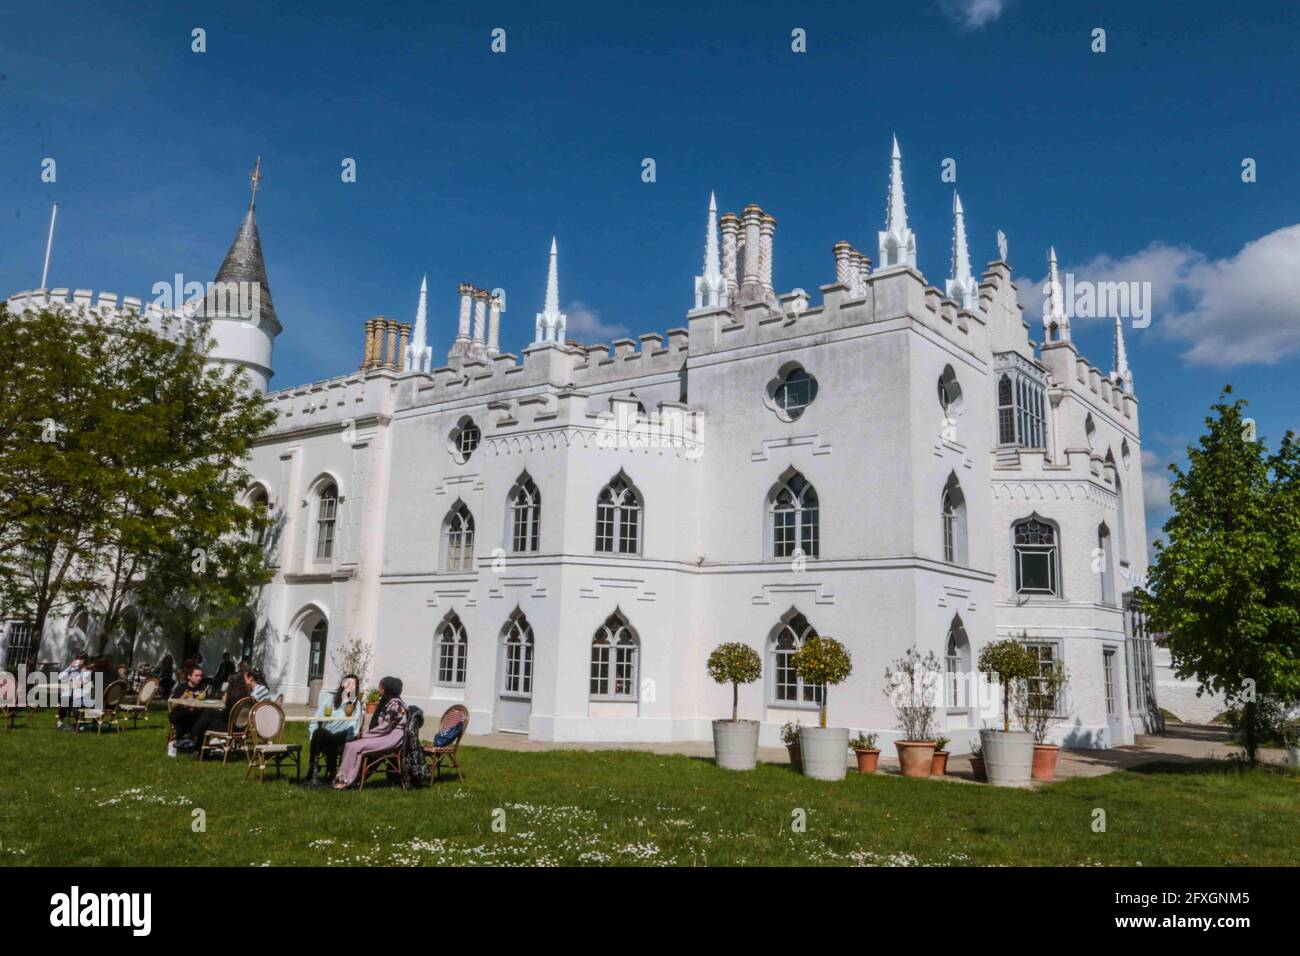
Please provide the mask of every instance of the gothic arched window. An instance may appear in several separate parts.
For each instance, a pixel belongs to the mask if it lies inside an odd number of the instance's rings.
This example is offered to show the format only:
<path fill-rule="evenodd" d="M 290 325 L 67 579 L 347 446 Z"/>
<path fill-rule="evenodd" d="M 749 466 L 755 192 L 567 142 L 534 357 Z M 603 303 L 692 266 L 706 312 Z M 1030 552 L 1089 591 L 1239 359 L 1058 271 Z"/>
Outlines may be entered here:
<path fill-rule="evenodd" d="M 532 630 L 525 616 L 517 610 L 511 616 L 502 635 L 502 694 L 518 697 L 531 697 L 533 673 L 534 639 Z"/>
<path fill-rule="evenodd" d="M 592 642 L 590 674 L 590 697 L 595 698 L 614 698 L 627 699 L 636 697 L 638 684 L 638 640 L 623 616 L 617 612 L 609 617 L 596 632 Z"/>
<path fill-rule="evenodd" d="M 1038 518 L 1031 518 L 1014 525 L 1013 541 L 1015 569 L 1016 592 L 1022 594 L 1042 594 L 1059 595 L 1058 566 L 1058 543 L 1056 528 Z"/>
<path fill-rule="evenodd" d="M 460 687 L 465 685 L 467 660 L 467 634 L 459 616 L 450 611 L 439 627 L 437 652 L 438 666 L 436 683 L 445 686 Z"/>
<path fill-rule="evenodd" d="M 641 549 L 642 504 L 639 496 L 626 477 L 621 472 L 599 493 L 597 506 L 595 551 L 602 553 L 637 554 Z"/>
<path fill-rule="evenodd" d="M 532 479 L 525 473 L 517 482 L 510 494 L 511 525 L 512 529 L 511 540 L 512 552 L 535 552 L 539 550 L 540 534 L 540 493 Z"/>
<path fill-rule="evenodd" d="M 814 487 L 798 472 L 793 472 L 774 488 L 769 497 L 771 528 L 772 556 L 776 558 L 794 557 L 797 549 L 806 557 L 817 557 L 819 552 L 819 501 Z"/>
<path fill-rule="evenodd" d="M 331 482 L 324 485 L 318 493 L 317 508 L 317 527 L 315 556 L 317 560 L 329 560 L 333 558 L 337 515 L 338 494 L 336 485 Z"/>
<path fill-rule="evenodd" d="M 791 658 L 809 637 L 817 637 L 817 633 L 804 616 L 795 610 L 787 614 L 769 641 L 769 650 L 772 679 L 772 704 L 821 704 L 823 685 L 805 684 L 795 671 Z"/>
<path fill-rule="evenodd" d="M 474 536 L 474 518 L 464 502 L 456 502 L 444 522 L 445 556 L 445 570 L 470 570 L 473 566 Z"/>

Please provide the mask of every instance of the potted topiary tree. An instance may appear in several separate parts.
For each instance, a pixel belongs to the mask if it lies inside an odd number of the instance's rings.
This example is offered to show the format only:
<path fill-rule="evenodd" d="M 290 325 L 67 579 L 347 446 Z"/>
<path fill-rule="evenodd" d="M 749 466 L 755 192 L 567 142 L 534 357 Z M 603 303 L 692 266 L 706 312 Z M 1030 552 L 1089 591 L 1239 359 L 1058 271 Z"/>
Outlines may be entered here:
<path fill-rule="evenodd" d="M 980 731 L 983 758 L 989 783 L 1000 786 L 1024 786 L 1030 782 L 1034 740 L 1029 733 L 1010 730 L 1010 713 L 1016 683 L 1034 677 L 1038 671 L 1038 657 L 1020 640 L 1008 638 L 987 644 L 980 653 L 977 669 L 1002 688 L 1003 730 L 985 728 Z"/>
<path fill-rule="evenodd" d="M 849 744 L 850 748 L 854 750 L 857 763 L 857 768 L 860 773 L 874 773 L 877 769 L 880 752 L 876 745 L 877 735 L 860 733 Z"/>
<path fill-rule="evenodd" d="M 935 749 L 933 754 L 931 776 L 942 776 L 946 774 L 946 764 L 950 753 L 945 749 L 950 742 L 950 738 L 939 736 L 935 742 Z"/>
<path fill-rule="evenodd" d="M 929 777 L 932 771 L 934 753 L 936 748 L 934 728 L 940 672 L 938 658 L 930 651 L 923 658 L 915 647 L 911 647 L 885 671 L 885 693 L 893 704 L 902 738 L 895 742 L 902 774 L 908 777 Z"/>
<path fill-rule="evenodd" d="M 1031 776 L 1033 780 L 1048 781 L 1053 780 L 1060 747 L 1047 742 L 1047 736 L 1052 726 L 1058 722 L 1062 696 L 1068 684 L 1068 674 L 1063 666 L 1058 662 L 1044 674 L 1037 674 L 1029 679 L 1017 683 L 1015 693 L 1015 713 L 1022 728 L 1033 737 Z"/>
<path fill-rule="evenodd" d="M 816 779 L 839 780 L 844 778 L 847 768 L 848 728 L 827 728 L 827 709 L 828 687 L 842 683 L 852 671 L 851 656 L 841 643 L 831 637 L 811 636 L 791 657 L 791 663 L 802 682 L 820 687 L 819 727 L 801 727 L 799 740 L 803 773 Z"/>
<path fill-rule="evenodd" d="M 720 645 L 713 650 L 707 661 L 707 669 L 714 681 L 720 684 L 731 683 L 733 690 L 733 707 L 731 720 L 713 720 L 713 730 L 716 766 L 732 770 L 752 770 L 756 767 L 759 726 L 758 720 L 738 720 L 738 689 L 740 684 L 747 684 L 758 680 L 762 673 L 762 662 L 757 652 L 747 644 L 733 642 Z"/>

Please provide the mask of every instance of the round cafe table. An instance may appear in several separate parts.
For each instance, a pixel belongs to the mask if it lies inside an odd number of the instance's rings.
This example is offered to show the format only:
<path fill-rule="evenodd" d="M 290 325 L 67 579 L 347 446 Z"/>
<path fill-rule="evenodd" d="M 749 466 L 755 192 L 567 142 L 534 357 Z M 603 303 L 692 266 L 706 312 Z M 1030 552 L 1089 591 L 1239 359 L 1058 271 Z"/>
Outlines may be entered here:
<path fill-rule="evenodd" d="M 171 698 L 168 698 L 168 704 L 169 710 L 173 710 L 179 707 L 190 707 L 202 709 L 215 709 L 219 710 L 224 708 L 224 701 L 220 699 Z"/>

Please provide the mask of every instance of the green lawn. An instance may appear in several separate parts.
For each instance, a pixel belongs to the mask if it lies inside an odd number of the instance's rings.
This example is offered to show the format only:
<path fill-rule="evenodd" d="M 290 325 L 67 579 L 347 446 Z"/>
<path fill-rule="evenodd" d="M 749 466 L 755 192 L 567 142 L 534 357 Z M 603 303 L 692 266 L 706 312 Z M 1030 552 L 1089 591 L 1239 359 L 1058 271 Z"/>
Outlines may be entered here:
<path fill-rule="evenodd" d="M 161 713 L 151 729 L 104 735 L 57 733 L 47 712 L 33 729 L 0 730 L 0 865 L 252 865 L 393 864 L 926 865 L 1300 865 L 1300 774 L 1278 768 L 1247 771 L 1230 764 L 1168 765 L 1065 782 L 1027 793 L 942 781 L 855 775 L 838 784 L 806 780 L 785 766 L 765 765 L 749 775 L 720 771 L 708 760 L 633 752 L 515 753 L 467 747 L 461 751 L 467 780 L 407 793 L 380 780 L 363 792 L 306 791 L 287 782 L 243 782 L 244 767 L 165 758 Z M 1106 832 L 1093 832 L 1094 808 L 1106 811 Z M 196 808 L 206 813 L 206 832 L 191 831 Z M 794 829 L 800 810 L 806 815 L 804 832 Z"/>

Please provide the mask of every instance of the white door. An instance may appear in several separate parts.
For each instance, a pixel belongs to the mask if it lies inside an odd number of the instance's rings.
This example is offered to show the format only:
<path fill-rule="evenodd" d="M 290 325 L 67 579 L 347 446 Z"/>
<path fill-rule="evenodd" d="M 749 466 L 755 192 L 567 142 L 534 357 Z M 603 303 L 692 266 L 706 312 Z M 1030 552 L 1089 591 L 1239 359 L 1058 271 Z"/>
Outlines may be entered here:
<path fill-rule="evenodd" d="M 1107 725 L 1107 737 L 1106 746 L 1117 746 L 1123 739 L 1120 722 L 1117 674 L 1117 650 L 1113 647 L 1104 647 L 1103 652 L 1103 686 Z"/>

